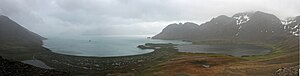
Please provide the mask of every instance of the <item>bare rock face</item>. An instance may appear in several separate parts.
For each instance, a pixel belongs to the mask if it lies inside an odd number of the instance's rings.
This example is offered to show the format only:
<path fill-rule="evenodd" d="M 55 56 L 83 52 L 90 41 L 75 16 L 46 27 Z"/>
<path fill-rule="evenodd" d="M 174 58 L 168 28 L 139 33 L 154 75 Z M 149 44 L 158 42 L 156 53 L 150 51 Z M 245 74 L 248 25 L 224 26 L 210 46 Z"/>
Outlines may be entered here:
<path fill-rule="evenodd" d="M 46 39 L 37 34 L 32 32 L 21 26 L 7 17 L 2 15 L 0 15 L 0 40 L 1 44 L 15 45 L 19 45 L 34 46 L 41 46 L 42 44 L 42 40 L 44 39 Z"/>

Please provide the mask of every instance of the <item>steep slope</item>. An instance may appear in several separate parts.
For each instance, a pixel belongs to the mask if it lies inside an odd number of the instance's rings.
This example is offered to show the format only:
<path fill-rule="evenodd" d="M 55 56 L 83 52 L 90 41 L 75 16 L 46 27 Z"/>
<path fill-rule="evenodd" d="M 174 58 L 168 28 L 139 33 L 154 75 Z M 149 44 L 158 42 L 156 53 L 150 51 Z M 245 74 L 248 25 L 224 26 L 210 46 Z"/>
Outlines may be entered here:
<path fill-rule="evenodd" d="M 21 26 L 7 17 L 2 15 L 0 15 L 0 38 L 1 44 L 14 44 L 30 46 L 38 46 L 42 45 L 42 39 L 46 39 L 37 34 L 32 32 Z"/>
<path fill-rule="evenodd" d="M 290 34 L 290 35 L 299 36 L 299 30 L 300 20 L 300 16 L 295 17 L 287 18 L 286 20 L 282 20 L 282 24 L 284 25 L 284 30 Z"/>
<path fill-rule="evenodd" d="M 198 57 L 195 57 L 197 55 L 191 55 L 191 53 L 189 57 L 183 57 L 171 60 L 161 64 L 154 68 L 155 74 L 159 74 L 167 73 L 163 75 L 199 75 L 197 74 L 206 75 L 210 75 L 214 76 L 213 74 L 223 76 L 229 76 L 233 75 L 240 76 L 276 76 L 295 76 L 299 75 L 299 71 L 296 69 L 299 69 L 299 22 L 300 16 L 288 19 L 281 22 L 275 15 L 270 14 L 258 11 L 254 12 L 250 12 L 238 13 L 230 17 L 222 15 L 214 18 L 210 21 L 200 25 L 200 29 L 199 36 L 198 40 L 212 40 L 217 39 L 216 41 L 220 41 L 218 39 L 225 40 L 238 41 L 258 42 L 259 44 L 263 44 L 267 47 L 272 47 L 273 49 L 271 53 L 264 55 L 249 56 L 242 57 L 246 61 L 241 61 L 237 63 L 232 63 L 228 65 L 226 63 L 222 62 L 221 66 L 215 65 L 209 68 L 205 67 L 201 68 L 201 65 L 199 68 L 199 64 L 207 63 L 211 60 L 214 62 L 218 62 L 218 61 L 211 59 L 204 60 L 200 63 L 194 65 L 190 62 L 196 61 L 200 62 L 201 59 L 206 59 L 203 57 L 199 57 L 204 55 L 198 55 Z M 223 58 L 216 58 L 219 59 L 226 60 Z M 188 56 L 187 54 L 182 56 Z M 185 67 L 179 67 L 183 65 Z M 192 68 L 196 66 L 198 68 Z M 180 65 L 178 68 L 178 63 Z"/>
<path fill-rule="evenodd" d="M 234 34 L 232 34 L 236 31 L 235 30 L 231 30 L 235 28 L 235 26 L 230 24 L 230 22 L 233 22 L 234 20 L 235 19 L 224 15 L 220 15 L 222 16 L 219 16 L 215 18 L 214 18 L 210 21 L 200 25 L 200 30 L 201 28 L 199 35 L 200 33 L 200 39 L 231 39 Z"/>
<path fill-rule="evenodd" d="M 178 23 L 171 24 L 167 26 L 167 27 L 163 29 L 161 33 L 158 34 L 151 38 L 156 39 L 175 39 L 190 40 L 194 39 L 198 37 L 198 33 L 200 32 L 199 29 L 200 29 L 199 25 L 195 24 L 196 23 L 187 22 L 183 24 L 182 23 L 176 24 Z"/>
<path fill-rule="evenodd" d="M 249 15 L 250 14 L 239 15 L 237 14 L 233 16 L 237 21 L 236 25 L 238 30 L 235 34 L 236 38 L 240 40 L 260 41 L 264 41 L 269 40 L 273 41 L 273 40 L 278 38 L 283 37 L 285 36 L 285 32 L 284 32 L 282 24 L 280 23 L 280 19 L 279 19 L 274 15 L 258 11 L 254 13 Z M 245 18 L 249 18 L 245 21 L 247 22 L 243 22 L 239 23 L 238 21 L 241 20 L 237 18 L 242 16 Z"/>
<path fill-rule="evenodd" d="M 0 56 L 1 56 L 5 58 L 17 60 L 22 60 L 31 59 L 34 55 L 38 55 L 40 53 L 48 51 L 49 50 L 45 50 L 42 46 L 42 39 L 46 39 L 37 34 L 32 32 L 21 26 L 12 20 L 5 16 L 0 15 Z"/>

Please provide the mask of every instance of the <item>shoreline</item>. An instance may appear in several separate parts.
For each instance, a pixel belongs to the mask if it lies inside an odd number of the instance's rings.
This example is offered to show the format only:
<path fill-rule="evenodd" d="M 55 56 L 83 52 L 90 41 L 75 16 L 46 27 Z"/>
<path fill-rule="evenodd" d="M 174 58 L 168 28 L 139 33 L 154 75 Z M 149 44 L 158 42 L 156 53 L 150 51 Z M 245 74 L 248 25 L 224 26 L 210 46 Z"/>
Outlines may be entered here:
<path fill-rule="evenodd" d="M 140 70 L 144 69 L 151 64 L 156 64 L 162 62 L 166 60 L 173 55 L 177 53 L 177 49 L 175 49 L 173 44 L 168 44 L 160 46 L 163 48 L 158 49 L 154 49 L 154 51 L 149 53 L 134 55 L 127 56 L 109 57 L 89 57 L 81 56 L 67 55 L 55 53 L 51 51 L 42 54 L 35 57 L 39 60 L 43 61 L 45 64 L 58 70 L 61 70 L 68 71 L 75 74 L 90 74 L 95 75 L 93 74 L 99 75 L 97 74 L 103 75 L 118 72 L 131 72 Z M 44 48 L 48 51 L 50 49 Z M 154 44 L 153 47 L 155 46 Z"/>
<path fill-rule="evenodd" d="M 61 54 L 52 52 L 51 49 L 49 52 L 41 54 L 36 58 L 42 61 L 47 65 L 54 68 L 59 71 L 66 71 L 74 75 L 115 75 L 116 73 L 125 74 L 139 74 L 147 72 L 147 70 L 151 70 L 154 66 L 158 66 L 167 62 L 171 61 L 175 58 L 188 57 L 188 59 L 191 55 L 193 59 L 193 56 L 206 57 L 208 57 L 203 59 L 206 60 L 212 58 L 223 59 L 223 58 L 227 59 L 227 58 L 235 60 L 246 63 L 249 61 L 256 64 L 260 59 L 247 59 L 250 57 L 254 57 L 267 56 L 273 52 L 275 51 L 273 49 L 270 53 L 263 55 L 257 55 L 242 57 L 237 57 L 223 54 L 207 53 L 192 53 L 178 52 L 178 49 L 176 49 L 175 45 L 171 44 L 172 45 L 163 45 L 164 47 L 159 49 L 155 49 L 153 52 L 142 54 L 126 56 L 110 57 L 94 57 L 78 56 Z M 263 47 L 268 47 L 266 43 L 266 45 L 258 44 Z M 240 63 L 230 62 L 228 63 L 233 64 L 238 64 Z M 282 66 L 286 66 L 286 65 L 281 64 Z M 152 45 L 153 48 L 156 45 Z M 278 48 L 274 46 L 273 48 Z M 48 50 L 50 49 L 44 48 Z M 217 67 L 221 67 L 223 66 L 219 66 Z M 263 64 L 258 64 L 261 65 Z"/>

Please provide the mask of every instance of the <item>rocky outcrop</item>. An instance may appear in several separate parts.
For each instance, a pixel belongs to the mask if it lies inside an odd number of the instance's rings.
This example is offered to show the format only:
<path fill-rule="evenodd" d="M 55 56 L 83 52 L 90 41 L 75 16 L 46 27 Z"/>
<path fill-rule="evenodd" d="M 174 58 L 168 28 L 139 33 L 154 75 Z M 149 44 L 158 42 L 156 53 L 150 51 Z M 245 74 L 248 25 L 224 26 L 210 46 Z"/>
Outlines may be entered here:
<path fill-rule="evenodd" d="M 234 36 L 234 32 L 236 32 L 236 30 L 234 30 L 235 26 L 231 22 L 235 21 L 235 19 L 224 15 L 220 15 L 222 16 L 219 16 L 215 18 L 214 18 L 208 22 L 205 23 L 200 25 L 201 31 L 200 29 L 199 37 L 200 35 L 200 39 L 204 40 L 209 39 L 230 39 Z"/>
<path fill-rule="evenodd" d="M 32 66 L 32 65 L 25 64 L 17 61 L 15 61 L 4 59 L 0 56 L 0 75 L 3 76 L 66 76 L 70 75 L 66 72 L 57 71 L 50 69 L 44 69 Z"/>
<path fill-rule="evenodd" d="M 275 72 L 275 76 L 298 76 L 299 74 L 299 65 L 296 66 L 295 66 L 284 68 L 284 67 L 279 69 Z"/>
<path fill-rule="evenodd" d="M 239 40 L 254 41 L 272 41 L 278 38 L 283 37 L 285 36 L 285 32 L 283 31 L 283 27 L 281 23 L 280 24 L 280 19 L 279 19 L 274 15 L 258 11 L 257 12 L 251 13 L 247 13 L 237 14 L 232 17 L 236 19 L 236 23 L 235 27 L 236 26 L 235 30 L 238 30 L 235 32 L 235 36 L 234 38 Z"/>

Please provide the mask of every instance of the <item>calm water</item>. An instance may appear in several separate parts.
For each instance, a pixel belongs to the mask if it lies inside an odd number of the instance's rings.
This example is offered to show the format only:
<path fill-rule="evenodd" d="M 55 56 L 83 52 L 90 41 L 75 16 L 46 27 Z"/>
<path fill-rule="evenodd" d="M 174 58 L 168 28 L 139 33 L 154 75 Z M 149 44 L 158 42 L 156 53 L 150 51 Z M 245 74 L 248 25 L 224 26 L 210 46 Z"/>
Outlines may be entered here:
<path fill-rule="evenodd" d="M 185 44 L 189 44 L 188 42 L 184 42 L 176 40 L 160 40 L 148 39 L 146 38 L 151 36 L 147 35 L 124 35 L 122 36 L 79 36 L 59 37 L 61 38 L 55 37 L 48 37 L 48 40 L 44 40 L 44 46 L 50 49 L 54 52 L 64 54 L 70 55 L 85 56 L 107 57 L 112 56 L 119 56 L 134 55 L 148 53 L 154 51 L 152 50 L 142 50 L 136 47 L 139 45 L 146 43 L 168 43 Z M 91 40 L 91 42 L 88 41 Z"/>
<path fill-rule="evenodd" d="M 263 55 L 268 53 L 272 50 L 270 49 L 261 47 L 253 45 L 179 45 L 181 46 L 177 46 L 177 47 L 180 52 L 184 52 L 201 53 L 212 53 L 225 54 L 235 56 L 252 55 Z"/>

